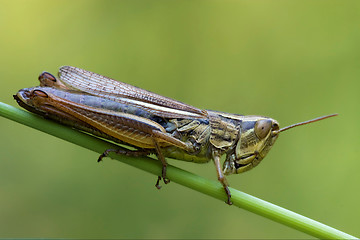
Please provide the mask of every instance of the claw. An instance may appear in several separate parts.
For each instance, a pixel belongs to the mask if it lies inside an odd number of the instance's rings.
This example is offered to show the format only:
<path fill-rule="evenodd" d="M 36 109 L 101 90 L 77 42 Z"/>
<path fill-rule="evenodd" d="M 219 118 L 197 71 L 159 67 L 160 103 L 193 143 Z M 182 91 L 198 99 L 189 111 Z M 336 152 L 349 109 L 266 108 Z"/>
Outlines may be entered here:
<path fill-rule="evenodd" d="M 157 189 L 161 189 L 161 185 L 160 187 L 159 183 L 161 179 L 161 178 L 159 175 L 156 183 L 155 186 Z"/>
<path fill-rule="evenodd" d="M 170 180 L 167 178 L 163 178 L 163 182 L 166 184 L 170 183 Z"/>

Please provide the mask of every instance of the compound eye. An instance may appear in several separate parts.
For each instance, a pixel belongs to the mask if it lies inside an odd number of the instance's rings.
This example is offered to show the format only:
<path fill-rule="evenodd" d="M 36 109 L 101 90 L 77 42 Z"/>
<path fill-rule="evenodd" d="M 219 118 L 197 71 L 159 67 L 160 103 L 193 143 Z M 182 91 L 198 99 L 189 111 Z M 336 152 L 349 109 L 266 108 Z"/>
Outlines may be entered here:
<path fill-rule="evenodd" d="M 268 119 L 263 119 L 258 121 L 257 121 L 255 125 L 255 133 L 259 139 L 264 139 L 268 134 L 271 130 L 272 126 L 272 121 Z"/>

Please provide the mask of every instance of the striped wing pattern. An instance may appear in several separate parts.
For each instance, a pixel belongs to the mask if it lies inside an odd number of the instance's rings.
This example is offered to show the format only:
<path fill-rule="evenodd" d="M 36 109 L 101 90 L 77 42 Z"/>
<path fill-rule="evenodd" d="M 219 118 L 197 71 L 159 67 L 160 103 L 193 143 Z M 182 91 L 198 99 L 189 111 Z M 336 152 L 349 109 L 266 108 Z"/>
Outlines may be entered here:
<path fill-rule="evenodd" d="M 70 87 L 90 94 L 98 96 L 118 102 L 135 106 L 150 112 L 158 116 L 168 118 L 207 118 L 207 112 L 205 111 L 175 100 L 151 92 L 104 76 L 85 70 L 76 67 L 64 66 L 59 69 L 59 79 L 65 84 Z"/>

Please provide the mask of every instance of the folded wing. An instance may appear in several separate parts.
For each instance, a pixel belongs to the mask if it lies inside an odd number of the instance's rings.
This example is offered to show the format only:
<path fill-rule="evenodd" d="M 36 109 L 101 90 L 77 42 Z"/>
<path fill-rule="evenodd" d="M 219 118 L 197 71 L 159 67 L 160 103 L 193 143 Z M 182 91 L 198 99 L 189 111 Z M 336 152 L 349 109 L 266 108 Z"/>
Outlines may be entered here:
<path fill-rule="evenodd" d="M 160 117 L 169 118 L 207 118 L 207 112 L 205 111 L 175 100 L 151 92 L 104 76 L 78 68 L 69 66 L 64 66 L 59 69 L 59 78 L 64 84 L 70 87 L 87 93 L 93 95 L 102 97 L 113 101 L 132 105 L 140 108 Z"/>

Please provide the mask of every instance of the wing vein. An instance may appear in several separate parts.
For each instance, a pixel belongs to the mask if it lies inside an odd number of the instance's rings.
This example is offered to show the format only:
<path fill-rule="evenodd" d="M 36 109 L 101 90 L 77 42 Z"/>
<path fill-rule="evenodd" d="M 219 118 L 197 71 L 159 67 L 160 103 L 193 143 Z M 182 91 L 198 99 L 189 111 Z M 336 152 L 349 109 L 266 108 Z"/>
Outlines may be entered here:
<path fill-rule="evenodd" d="M 115 101 L 136 106 L 152 113 L 158 116 L 168 118 L 207 118 L 207 112 L 187 104 L 151 92 L 104 76 L 89 71 L 74 67 L 68 66 L 64 66 L 59 69 L 59 77 L 61 82 L 74 89 Z"/>

